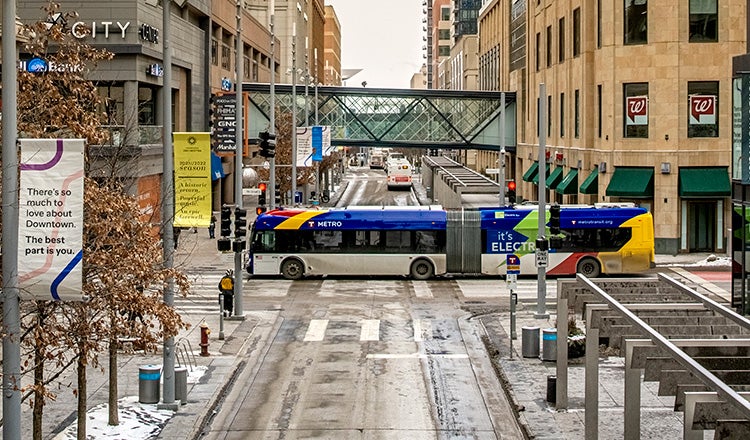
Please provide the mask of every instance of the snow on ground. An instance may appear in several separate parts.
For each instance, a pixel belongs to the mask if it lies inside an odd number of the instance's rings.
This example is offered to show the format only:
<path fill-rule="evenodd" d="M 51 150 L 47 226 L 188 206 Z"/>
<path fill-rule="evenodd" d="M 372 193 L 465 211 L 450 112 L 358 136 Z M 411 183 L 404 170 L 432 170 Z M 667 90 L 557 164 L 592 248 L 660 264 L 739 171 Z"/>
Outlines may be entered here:
<path fill-rule="evenodd" d="M 98 405 L 88 410 L 87 433 L 86 438 L 91 439 L 125 440 L 138 439 L 155 439 L 159 434 L 166 423 L 175 413 L 174 411 L 157 409 L 157 404 L 143 404 L 138 402 L 138 396 L 127 396 L 118 400 L 119 425 L 115 426 L 108 425 L 108 407 L 106 403 Z M 54 440 L 75 440 L 77 436 L 77 425 L 73 423 L 55 437 Z M 207 370 L 206 366 L 198 366 L 188 373 L 187 383 L 197 383 Z"/>

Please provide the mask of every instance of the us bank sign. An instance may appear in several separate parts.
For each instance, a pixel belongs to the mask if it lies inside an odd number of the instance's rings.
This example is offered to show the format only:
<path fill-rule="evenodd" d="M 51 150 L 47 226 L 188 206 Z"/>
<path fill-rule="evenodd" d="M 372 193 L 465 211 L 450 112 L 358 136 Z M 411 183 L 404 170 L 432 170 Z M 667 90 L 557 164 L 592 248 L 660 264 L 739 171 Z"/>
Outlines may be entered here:
<path fill-rule="evenodd" d="M 71 32 L 74 37 L 80 39 L 86 38 L 90 34 L 91 38 L 96 39 L 98 35 L 108 40 L 111 37 L 125 39 L 127 32 L 131 25 L 131 22 L 109 21 L 101 21 L 99 22 L 93 21 L 89 24 L 82 21 L 78 21 L 72 25 Z M 159 30 L 147 24 L 141 24 L 138 29 L 138 35 L 141 40 L 156 44 L 159 39 Z"/>

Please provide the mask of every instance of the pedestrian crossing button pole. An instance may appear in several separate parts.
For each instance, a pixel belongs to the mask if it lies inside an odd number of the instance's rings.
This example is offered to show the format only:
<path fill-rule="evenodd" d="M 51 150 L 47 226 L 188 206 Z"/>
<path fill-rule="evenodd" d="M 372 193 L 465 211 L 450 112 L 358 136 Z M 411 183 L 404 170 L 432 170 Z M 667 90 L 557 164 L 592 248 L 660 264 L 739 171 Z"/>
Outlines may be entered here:
<path fill-rule="evenodd" d="M 513 359 L 513 340 L 517 339 L 516 327 L 517 283 L 517 278 L 520 271 L 520 257 L 514 254 L 508 254 L 506 257 L 506 281 L 508 285 L 510 293 L 510 358 Z"/>

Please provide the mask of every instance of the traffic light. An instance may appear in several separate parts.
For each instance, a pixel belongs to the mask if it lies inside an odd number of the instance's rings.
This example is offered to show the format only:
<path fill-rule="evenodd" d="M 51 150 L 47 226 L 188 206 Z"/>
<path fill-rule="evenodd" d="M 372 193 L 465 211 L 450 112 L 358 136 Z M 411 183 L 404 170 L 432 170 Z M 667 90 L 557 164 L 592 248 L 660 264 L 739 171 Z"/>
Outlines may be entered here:
<path fill-rule="evenodd" d="M 234 222 L 235 232 L 235 238 L 241 239 L 246 236 L 247 232 L 247 210 L 236 207 L 235 210 Z"/>
<path fill-rule="evenodd" d="M 280 188 L 279 190 L 278 187 L 275 190 L 274 199 L 275 197 L 275 206 L 281 206 L 282 203 L 281 198 L 281 193 Z"/>
<path fill-rule="evenodd" d="M 222 252 L 231 251 L 231 240 L 228 238 L 231 234 L 231 222 L 232 224 L 231 216 L 232 212 L 230 207 L 226 206 L 222 206 L 220 214 L 220 236 L 222 237 L 217 240 L 217 249 Z"/>
<path fill-rule="evenodd" d="M 260 193 L 258 196 L 258 201 L 256 209 L 256 215 L 260 215 L 262 213 L 266 211 L 266 207 L 267 201 L 266 197 L 267 185 L 265 182 L 261 182 L 258 186 Z"/>
<path fill-rule="evenodd" d="M 561 233 L 560 218 L 560 207 L 557 203 L 550 206 L 550 213 L 549 226 L 551 235 L 556 235 Z"/>
<path fill-rule="evenodd" d="M 507 194 L 508 202 L 513 205 L 516 201 L 516 185 L 515 181 L 509 181 L 507 185 Z"/>
<path fill-rule="evenodd" d="M 276 151 L 275 152 L 276 144 L 276 135 L 272 134 L 267 131 L 259 132 L 260 144 L 260 156 L 267 158 L 271 158 L 275 157 Z"/>
<path fill-rule="evenodd" d="M 231 222 L 232 224 L 231 215 L 231 207 L 221 207 L 220 231 L 220 235 L 223 237 L 229 237 L 231 234 Z"/>

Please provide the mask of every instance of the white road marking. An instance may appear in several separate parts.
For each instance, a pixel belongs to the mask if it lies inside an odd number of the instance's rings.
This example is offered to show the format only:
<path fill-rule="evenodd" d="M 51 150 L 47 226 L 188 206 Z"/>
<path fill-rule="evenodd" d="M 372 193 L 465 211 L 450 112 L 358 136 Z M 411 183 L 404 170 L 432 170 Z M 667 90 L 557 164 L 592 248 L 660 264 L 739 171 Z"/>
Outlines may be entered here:
<path fill-rule="evenodd" d="M 414 290 L 415 296 L 418 298 L 433 298 L 432 292 L 428 286 L 426 281 L 412 281 L 412 285 Z"/>
<path fill-rule="evenodd" d="M 306 334 L 303 341 L 310 342 L 314 342 L 323 341 L 327 327 L 329 320 L 325 319 L 313 319 L 310 323 Z"/>
<path fill-rule="evenodd" d="M 379 341 L 379 332 L 380 320 L 363 320 L 361 330 L 360 337 L 360 341 Z"/>
<path fill-rule="evenodd" d="M 366 357 L 369 359 L 417 359 L 432 358 L 436 357 L 452 359 L 464 359 L 468 358 L 468 354 L 453 353 L 455 354 L 435 354 L 423 353 L 401 354 L 397 354 L 377 353 L 375 354 L 368 354 Z"/>
<path fill-rule="evenodd" d="M 432 334 L 431 321 L 427 320 L 419 319 L 415 319 L 413 322 L 414 334 L 414 338 L 415 342 L 420 342 L 426 339 L 432 339 L 428 336 Z"/>

